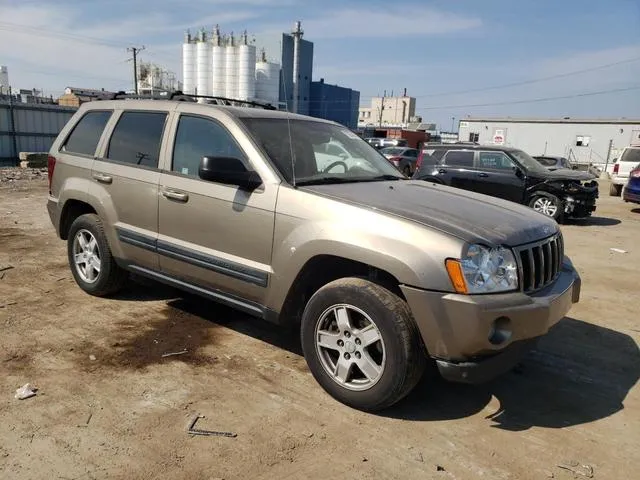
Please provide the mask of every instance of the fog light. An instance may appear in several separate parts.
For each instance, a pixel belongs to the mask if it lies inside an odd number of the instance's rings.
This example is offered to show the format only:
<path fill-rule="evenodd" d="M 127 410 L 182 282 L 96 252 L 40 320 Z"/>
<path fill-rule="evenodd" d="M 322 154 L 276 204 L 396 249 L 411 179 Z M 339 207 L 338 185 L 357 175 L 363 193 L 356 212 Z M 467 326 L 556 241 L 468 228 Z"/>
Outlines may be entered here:
<path fill-rule="evenodd" d="M 488 339 L 491 344 L 496 345 L 500 345 L 509 341 L 512 335 L 512 332 L 510 328 L 510 319 L 507 317 L 499 317 L 492 323 L 491 328 L 489 332 Z"/>

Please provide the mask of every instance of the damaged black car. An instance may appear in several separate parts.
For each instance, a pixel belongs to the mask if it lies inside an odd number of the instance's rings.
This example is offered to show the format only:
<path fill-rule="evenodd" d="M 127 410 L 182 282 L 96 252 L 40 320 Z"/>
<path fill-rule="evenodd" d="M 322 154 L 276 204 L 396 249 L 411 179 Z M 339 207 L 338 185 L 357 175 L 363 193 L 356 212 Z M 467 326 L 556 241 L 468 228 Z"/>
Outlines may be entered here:
<path fill-rule="evenodd" d="M 526 205 L 560 223 L 569 218 L 583 218 L 591 215 L 596 209 L 596 200 L 599 196 L 597 178 L 589 173 L 575 170 L 561 169 L 550 171 L 525 152 L 511 147 L 459 144 L 424 146 L 413 179 L 433 182 L 501 198 Z"/>

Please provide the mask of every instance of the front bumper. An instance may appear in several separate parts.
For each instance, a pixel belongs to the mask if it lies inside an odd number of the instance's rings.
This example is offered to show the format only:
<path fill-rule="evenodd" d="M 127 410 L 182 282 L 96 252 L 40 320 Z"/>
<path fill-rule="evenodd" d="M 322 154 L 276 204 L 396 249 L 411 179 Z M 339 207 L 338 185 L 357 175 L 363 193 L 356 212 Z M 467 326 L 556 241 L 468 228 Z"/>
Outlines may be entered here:
<path fill-rule="evenodd" d="M 488 295 L 465 295 L 427 291 L 405 286 L 401 287 L 410 307 L 429 355 L 435 359 L 444 376 L 452 380 L 465 381 L 484 381 L 509 369 L 529 350 L 531 342 L 547 333 L 549 329 L 563 318 L 574 303 L 579 301 L 581 282 L 580 277 L 567 257 L 556 281 L 544 289 L 530 296 L 520 292 Z M 506 332 L 496 338 L 495 331 Z"/>

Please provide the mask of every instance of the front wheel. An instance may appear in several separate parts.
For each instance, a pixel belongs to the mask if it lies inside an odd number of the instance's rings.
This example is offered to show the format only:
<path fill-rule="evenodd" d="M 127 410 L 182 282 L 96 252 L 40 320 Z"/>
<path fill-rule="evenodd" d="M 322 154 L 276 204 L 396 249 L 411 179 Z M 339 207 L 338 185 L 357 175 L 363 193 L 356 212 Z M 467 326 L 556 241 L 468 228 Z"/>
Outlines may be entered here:
<path fill-rule="evenodd" d="M 418 333 L 408 306 L 402 299 L 383 287 L 360 278 L 344 278 L 329 283 L 316 292 L 309 301 L 303 313 L 301 333 L 302 346 L 305 358 L 313 376 L 328 393 L 342 403 L 366 411 L 376 411 L 389 407 L 407 395 L 419 381 L 426 364 L 426 356 L 421 346 Z"/>
<path fill-rule="evenodd" d="M 543 194 L 534 195 L 529 202 L 529 207 L 536 211 L 561 223 L 563 216 L 563 204 L 561 200 L 554 195 L 545 193 Z"/>

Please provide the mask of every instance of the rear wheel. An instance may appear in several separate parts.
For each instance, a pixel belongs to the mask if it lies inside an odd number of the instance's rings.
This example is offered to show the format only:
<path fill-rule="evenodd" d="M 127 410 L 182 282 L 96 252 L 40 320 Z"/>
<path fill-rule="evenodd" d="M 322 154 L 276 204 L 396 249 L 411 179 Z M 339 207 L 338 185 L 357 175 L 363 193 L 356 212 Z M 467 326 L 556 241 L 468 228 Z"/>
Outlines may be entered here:
<path fill-rule="evenodd" d="M 551 194 L 546 193 L 542 194 L 537 194 L 532 197 L 528 205 L 534 210 L 561 223 L 563 217 L 563 213 L 564 206 L 562 202 L 559 198 Z"/>
<path fill-rule="evenodd" d="M 117 265 L 112 255 L 99 217 L 94 214 L 86 214 L 78 217 L 72 224 L 69 230 L 67 243 L 69 264 L 75 280 L 84 291 L 95 296 L 105 296 L 116 292 L 121 289 L 127 278 L 127 273 Z"/>
<path fill-rule="evenodd" d="M 609 192 L 610 196 L 620 196 L 622 191 L 622 185 L 617 185 L 612 183 L 610 186 L 610 190 Z"/>
<path fill-rule="evenodd" d="M 406 176 L 409 177 L 411 177 L 412 173 L 411 174 L 411 169 L 409 165 L 406 165 L 403 169 L 402 173 Z"/>
<path fill-rule="evenodd" d="M 418 332 L 407 304 L 396 295 L 381 286 L 359 278 L 344 278 L 329 283 L 316 292 L 309 301 L 303 313 L 301 335 L 304 356 L 314 377 L 326 391 L 340 402 L 358 409 L 370 411 L 381 410 L 394 404 L 408 394 L 418 382 L 426 366 L 426 357 L 420 343 Z"/>

